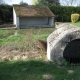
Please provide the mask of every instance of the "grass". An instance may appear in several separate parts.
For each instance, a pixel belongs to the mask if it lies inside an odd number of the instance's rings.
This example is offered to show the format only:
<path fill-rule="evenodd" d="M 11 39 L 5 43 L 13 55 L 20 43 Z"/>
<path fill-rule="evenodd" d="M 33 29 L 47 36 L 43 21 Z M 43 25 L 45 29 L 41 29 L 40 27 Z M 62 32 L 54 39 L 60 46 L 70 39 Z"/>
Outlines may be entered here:
<path fill-rule="evenodd" d="M 41 28 L 37 29 L 28 29 L 12 30 L 0 30 L 0 80 L 46 80 L 43 77 L 43 75 L 49 74 L 53 76 L 54 78 L 54 80 L 80 80 L 80 66 L 75 66 L 77 67 L 71 66 L 66 66 L 66 63 L 64 62 L 63 61 L 62 65 L 59 65 L 53 62 L 45 61 L 45 57 L 46 55 L 44 56 L 44 53 L 46 52 L 39 51 L 36 47 L 38 38 L 39 39 L 41 39 L 46 40 L 50 33 L 51 33 L 56 29 L 52 28 Z M 10 57 L 10 56 L 12 57 L 18 55 L 22 55 L 22 53 L 33 51 L 36 51 L 37 49 L 37 54 L 41 56 L 43 56 L 43 57 L 37 59 L 36 59 L 32 57 L 29 58 L 25 60 L 14 60 L 12 59 L 11 61 L 7 60 L 7 57 L 11 58 Z M 72 70 L 73 72 L 74 73 L 69 73 L 68 70 Z M 20 52 L 15 52 L 15 50 L 16 49 Z M 3 57 L 6 57 L 5 62 L 3 58 Z M 9 51 L 8 49 L 9 46 Z M 34 53 L 33 55 L 35 55 Z M 43 60 L 42 58 L 43 58 L 44 58 Z"/>
<path fill-rule="evenodd" d="M 40 52 L 40 54 L 44 59 L 45 54 L 46 53 L 42 51 L 37 48 L 38 43 L 38 39 L 41 39 L 46 40 L 50 33 L 51 33 L 56 29 L 52 28 L 39 28 L 35 29 L 31 28 L 32 29 L 26 29 L 12 30 L 0 30 L 0 51 L 1 49 L 0 55 L 0 59 L 1 61 L 6 59 L 7 57 L 9 60 L 9 57 L 12 61 L 14 58 L 14 56 L 18 56 L 19 58 L 23 56 L 20 56 L 24 53 L 25 55 L 27 52 L 32 53 L 29 55 L 33 55 L 32 52 L 36 53 L 34 52 L 36 52 L 37 55 L 35 56 L 39 55 Z M 5 59 L 2 58 L 6 57 L 5 58 Z"/>
<path fill-rule="evenodd" d="M 17 41 L 21 41 L 22 37 L 22 35 L 14 35 L 10 36 L 6 38 L 0 39 L 0 46 L 2 43 L 2 45 L 6 43 L 7 42 L 12 42 Z"/>
<path fill-rule="evenodd" d="M 80 22 L 75 22 L 77 23 L 70 23 L 76 26 L 80 27 Z"/>
<path fill-rule="evenodd" d="M 26 61 L 19 61 L 5 62 L 1 62 L 0 65 L 0 80 L 46 80 L 44 79 L 43 79 L 43 75 L 47 74 L 54 75 L 52 76 L 56 79 L 54 80 L 80 80 L 80 75 L 79 77 L 80 73 L 80 68 L 73 69 L 69 68 L 74 71 L 72 74 L 69 74 L 68 72 L 68 68 L 60 68 L 56 66 L 51 62 L 47 62 L 39 60 L 30 60 Z"/>
<path fill-rule="evenodd" d="M 37 45 L 37 40 L 40 39 L 46 40 L 50 33 L 54 31 L 54 28 L 41 28 L 43 29 L 40 28 L 38 29 L 27 29 L 13 30 L 0 30 L 0 45 L 1 47 L 8 43 L 8 45 L 5 46 L 9 46 L 9 44 L 10 42 L 10 46 L 12 44 L 13 46 L 13 44 L 17 46 L 15 47 L 19 47 L 18 48 L 22 46 L 22 49 L 25 45 L 26 46 L 25 49 L 26 47 L 26 51 L 28 46 L 28 49 L 31 49 L 31 45 L 32 47 L 36 45 Z M 16 35 L 14 35 L 15 33 Z M 16 34 L 16 33 L 17 33 L 18 34 Z"/>

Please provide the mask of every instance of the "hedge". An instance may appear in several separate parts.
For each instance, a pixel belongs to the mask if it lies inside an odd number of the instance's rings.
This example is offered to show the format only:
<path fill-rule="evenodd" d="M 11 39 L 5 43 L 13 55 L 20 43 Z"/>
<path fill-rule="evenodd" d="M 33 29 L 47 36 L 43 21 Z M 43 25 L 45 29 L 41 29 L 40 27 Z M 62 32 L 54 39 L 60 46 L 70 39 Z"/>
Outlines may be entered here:
<path fill-rule="evenodd" d="M 71 20 L 71 14 L 77 13 L 80 14 L 80 7 L 78 6 L 79 7 L 67 6 L 51 6 L 53 5 L 49 6 L 49 7 L 51 10 L 55 15 L 55 20 L 59 22 L 70 22 Z"/>
<path fill-rule="evenodd" d="M 4 4 L 0 5 L 0 22 L 9 22 L 13 20 L 13 10 L 12 6 L 8 5 L 2 5 Z"/>

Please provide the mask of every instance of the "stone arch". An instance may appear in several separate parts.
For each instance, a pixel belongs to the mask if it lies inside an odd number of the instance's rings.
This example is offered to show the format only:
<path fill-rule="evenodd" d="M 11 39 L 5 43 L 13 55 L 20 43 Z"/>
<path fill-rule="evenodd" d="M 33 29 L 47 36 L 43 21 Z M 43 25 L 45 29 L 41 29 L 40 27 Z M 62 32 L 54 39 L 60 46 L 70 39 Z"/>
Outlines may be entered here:
<path fill-rule="evenodd" d="M 71 24 L 62 24 L 64 25 L 61 24 L 59 29 L 56 30 L 48 36 L 47 41 L 47 56 L 48 60 L 53 61 L 60 61 L 64 59 L 63 53 L 69 42 L 73 41 L 74 40 L 80 39 L 80 28 Z"/>

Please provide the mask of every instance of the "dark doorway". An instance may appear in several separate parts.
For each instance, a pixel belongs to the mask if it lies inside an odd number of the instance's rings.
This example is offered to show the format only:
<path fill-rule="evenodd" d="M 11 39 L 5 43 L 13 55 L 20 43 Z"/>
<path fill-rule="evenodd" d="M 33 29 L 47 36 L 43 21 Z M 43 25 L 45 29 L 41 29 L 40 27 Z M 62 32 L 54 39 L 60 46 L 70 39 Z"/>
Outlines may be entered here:
<path fill-rule="evenodd" d="M 68 43 L 65 49 L 64 48 L 63 56 L 66 60 L 67 61 L 71 63 L 80 63 L 80 39 L 75 39 L 77 40 L 74 40 Z"/>

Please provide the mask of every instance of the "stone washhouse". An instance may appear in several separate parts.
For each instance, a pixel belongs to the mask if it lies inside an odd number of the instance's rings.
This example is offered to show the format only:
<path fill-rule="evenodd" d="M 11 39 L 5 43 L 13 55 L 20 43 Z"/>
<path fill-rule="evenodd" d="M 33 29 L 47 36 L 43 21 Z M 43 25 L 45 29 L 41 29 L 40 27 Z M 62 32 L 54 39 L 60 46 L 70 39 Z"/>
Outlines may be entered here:
<path fill-rule="evenodd" d="M 47 39 L 47 56 L 48 60 L 52 61 L 56 61 L 59 62 L 63 60 L 64 59 L 66 59 L 68 62 L 73 63 L 80 63 L 80 28 L 71 24 L 62 24 L 57 27 L 61 27 L 59 28 L 52 33 L 51 33 Z"/>
<path fill-rule="evenodd" d="M 17 28 L 32 28 L 36 27 L 34 28 L 41 27 L 54 27 L 54 16 L 55 16 L 49 8 L 45 6 L 40 6 L 26 5 L 18 5 L 14 4 L 13 7 L 13 23 L 16 27 Z"/>

